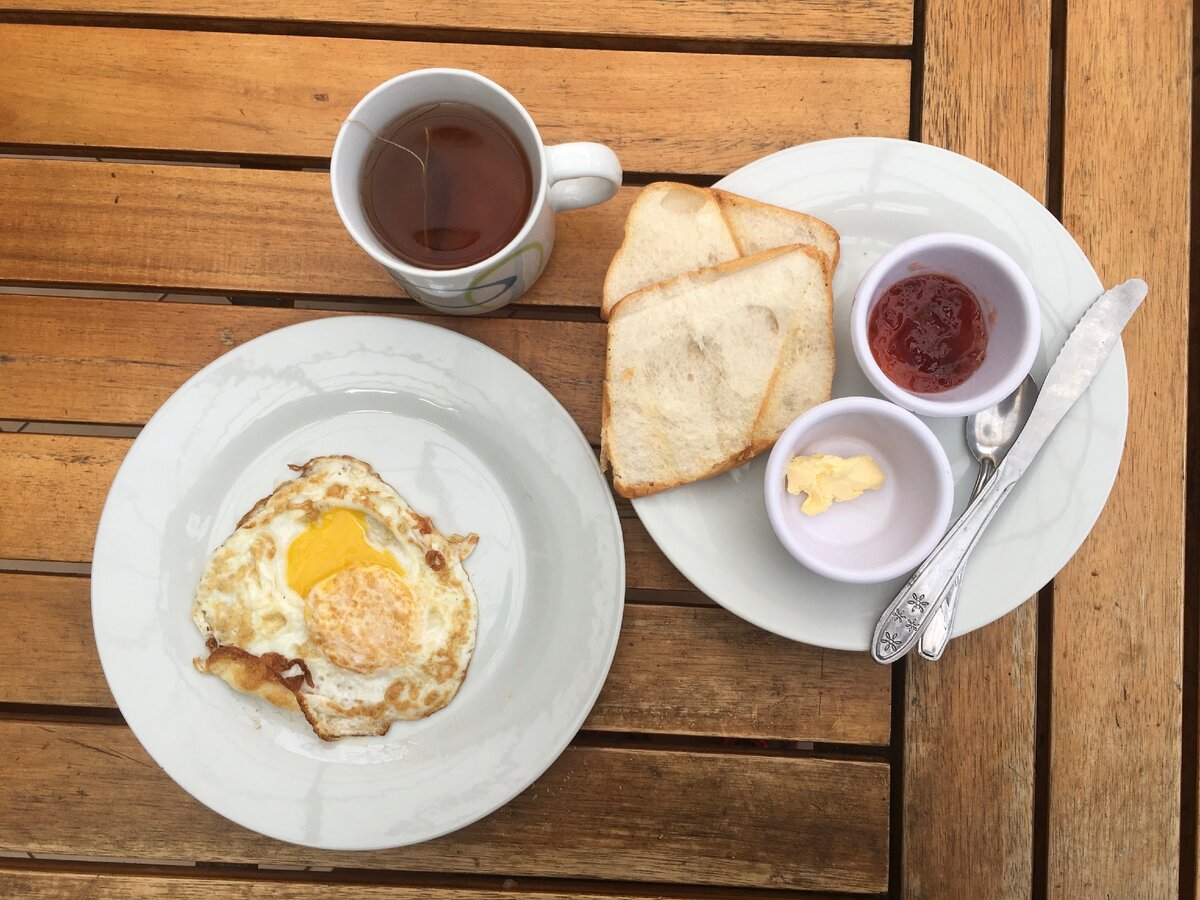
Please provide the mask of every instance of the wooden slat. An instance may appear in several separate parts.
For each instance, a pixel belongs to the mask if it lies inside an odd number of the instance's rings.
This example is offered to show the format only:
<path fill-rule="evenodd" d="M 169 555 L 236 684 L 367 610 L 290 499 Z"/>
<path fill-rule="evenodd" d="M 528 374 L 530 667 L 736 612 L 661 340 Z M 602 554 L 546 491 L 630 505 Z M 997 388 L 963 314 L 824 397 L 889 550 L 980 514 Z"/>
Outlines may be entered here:
<path fill-rule="evenodd" d="M 34 704 L 115 707 L 98 659 L 90 616 L 90 582 L 88 578 L 66 576 L 11 574 L 0 574 L 0 612 L 13 636 L 12 652 L 0 654 L 0 702 Z"/>
<path fill-rule="evenodd" d="M 132 442 L 128 439 L 0 433 L 0 497 L 5 497 L 4 514 L 0 516 L 0 558 L 55 560 L 78 562 L 90 561 L 92 543 L 105 497 L 119 465 Z"/>
<path fill-rule="evenodd" d="M 902 895 L 957 900 L 968 890 L 972 898 L 1021 898 L 1032 891 L 1037 617 L 1035 599 L 984 629 L 952 642 L 941 662 L 927 663 L 913 655 L 908 662 L 905 717 Z M 983 4 L 968 0 L 927 0 L 922 136 L 926 141 L 972 156 L 1004 173 L 1038 198 L 1045 196 L 1048 125 L 1050 0 L 1001 0 Z"/>
<path fill-rule="evenodd" d="M 167 290 L 400 298 L 404 294 L 394 281 L 352 241 L 333 208 L 327 173 L 226 168 L 0 159 L 0 281 L 64 285 L 114 285 Z M 621 239 L 625 216 L 639 189 L 623 188 L 613 200 L 599 206 L 558 216 L 556 244 L 546 271 L 521 304 L 598 307 L 605 270 Z"/>
<path fill-rule="evenodd" d="M 718 609 L 633 604 L 626 608 L 620 644 L 606 685 L 585 727 L 590 730 L 651 732 L 880 745 L 889 742 L 890 678 L 863 655 L 822 650 L 774 637 Z M 87 578 L 48 575 L 0 574 L 0 619 L 6 623 L 9 651 L 0 655 L 0 702 L 114 708 L 114 701 L 103 678 L 93 639 Z"/>
<path fill-rule="evenodd" d="M 6 86 L 0 102 L 5 143 L 266 155 L 327 159 L 338 127 L 355 103 L 374 86 L 403 71 L 433 66 L 471 68 L 503 84 L 528 107 L 548 143 L 593 139 L 612 146 L 628 171 L 722 173 L 775 150 L 806 141 L 850 134 L 904 135 L 908 121 L 908 60 L 575 50 L 171 31 L 0 25 L 0 82 Z"/>
<path fill-rule="evenodd" d="M 210 900 L 215 897 L 225 900 L 403 900 L 545 900 L 632 900 L 636 898 L 686 896 L 696 889 L 672 890 L 666 894 L 631 893 L 609 889 L 600 893 L 565 887 L 558 880 L 554 891 L 542 890 L 544 883 L 506 879 L 499 882 L 499 887 L 412 887 L 391 883 L 376 885 L 330 881 L 324 875 L 245 873 L 237 879 L 228 872 L 204 877 L 202 869 L 168 873 L 161 870 L 152 875 L 111 865 L 75 866 L 72 872 L 47 870 L 45 863 L 6 862 L 0 868 L 0 896 L 33 900 Z M 844 900 L 845 895 L 805 892 L 801 900 Z"/>
<path fill-rule="evenodd" d="M 0 867 L 0 896 L 25 900 L 210 900 L 215 897 L 225 900 L 494 900 L 497 891 L 486 889 L 370 885 L 300 881 L 268 880 L 261 877 L 235 879 L 227 877 L 199 877 L 192 873 L 161 875 L 39 871 L 10 865 Z M 502 896 L 516 900 L 602 900 L 618 900 L 622 894 L 568 892 L 535 892 L 505 888 Z"/>
<path fill-rule="evenodd" d="M 1089 0 L 1067 3 L 1063 218 L 1108 285 L 1138 274 L 1150 283 L 1150 296 L 1124 333 L 1130 385 L 1130 419 L 1121 471 L 1102 517 L 1078 554 L 1054 582 L 1048 897 L 1099 896 L 1152 898 L 1177 896 L 1179 875 L 1185 432 L 1188 352 L 1189 201 L 1192 5 L 1184 0 L 1158 3 L 1148 19 L 1135 5 Z"/>
<path fill-rule="evenodd" d="M 0 787 L 0 848 L 97 856 L 292 864 L 752 885 L 880 893 L 887 887 L 888 769 L 885 763 L 731 754 L 571 748 L 527 791 L 487 819 L 445 838 L 393 851 L 353 853 L 320 851 L 272 841 L 235 826 L 192 800 L 153 763 L 124 726 L 54 725 L 0 721 L 0 742 L 8 762 Z"/>
<path fill-rule="evenodd" d="M 0 418 L 23 420 L 143 424 L 186 379 L 217 357 L 252 338 L 292 324 L 338 315 L 323 311 L 130 301 L 105 301 L 0 295 Z M 411 316 L 481 341 L 526 369 L 555 395 L 594 444 L 599 440 L 600 400 L 604 369 L 605 327 L 599 323 L 480 318 Z"/>
<path fill-rule="evenodd" d="M 5 498 L 4 515 L 0 516 L 0 558 L 74 562 L 88 562 L 103 503 L 116 471 L 130 444 L 130 439 L 85 436 L 0 433 L 0 496 Z M 690 587 L 658 550 L 637 519 L 621 519 L 626 548 L 627 583 L 630 588 L 684 590 Z"/>
<path fill-rule="evenodd" d="M 741 0 L 735 4 L 719 0 L 692 0 L 685 4 L 666 4 L 652 0 L 579 0 L 575 2 L 514 3 L 509 0 L 474 0 L 470 10 L 468 29 L 565 34 L 690 38 L 747 41 L 782 41 L 892 45 L 910 43 L 912 31 L 912 0 L 815 0 L 782 4 L 774 0 Z M 464 29 L 463 7 L 452 0 L 302 0 L 257 0 L 235 4 L 211 0 L 27 0 L 19 5 L 23 10 L 188 17 L 208 17 L 312 25 L 321 23 L 384 26 L 425 29 Z"/>
<path fill-rule="evenodd" d="M 992 625 L 953 641 L 940 662 L 911 659 L 907 678 L 904 736 L 903 848 L 903 897 L 955 899 L 963 896 L 963 885 L 972 885 L 972 898 L 1029 898 L 1032 888 L 1036 618 L 1032 601 Z"/>
<path fill-rule="evenodd" d="M 830 651 L 783 639 L 757 628 L 720 609 L 627 605 L 619 648 L 605 688 L 585 728 L 809 740 L 834 743 L 887 744 L 890 736 L 890 677 L 864 654 Z"/>

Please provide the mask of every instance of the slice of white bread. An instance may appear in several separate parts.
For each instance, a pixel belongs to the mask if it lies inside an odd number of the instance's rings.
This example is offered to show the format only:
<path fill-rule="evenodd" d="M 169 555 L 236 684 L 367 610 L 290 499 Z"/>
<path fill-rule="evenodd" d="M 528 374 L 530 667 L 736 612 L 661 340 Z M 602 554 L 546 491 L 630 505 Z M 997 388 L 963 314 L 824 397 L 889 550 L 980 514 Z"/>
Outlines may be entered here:
<path fill-rule="evenodd" d="M 738 247 L 726 224 L 719 202 L 710 191 L 683 184 L 662 182 L 646 186 L 634 202 L 627 217 L 623 242 L 612 260 L 604 282 L 601 315 L 607 319 L 612 308 L 622 298 L 650 284 L 670 278 L 685 272 L 715 265 L 739 257 Z"/>
<path fill-rule="evenodd" d="M 809 246 L 775 249 L 683 275 L 636 292 L 618 303 L 609 322 L 600 457 L 612 466 L 615 489 L 624 497 L 640 497 L 715 475 L 744 463 L 775 442 L 784 426 L 810 406 L 829 397 L 833 366 L 832 304 L 825 258 Z"/>
<path fill-rule="evenodd" d="M 780 247 L 808 243 L 826 256 L 831 274 L 840 256 L 839 235 L 829 224 L 808 215 L 715 189 L 704 189 L 671 182 L 658 182 L 645 187 L 631 208 L 625 224 L 624 238 L 609 267 L 602 293 L 601 316 L 608 319 L 614 306 L 628 293 L 687 272 Z"/>
<path fill-rule="evenodd" d="M 773 445 L 785 429 L 803 412 L 830 399 L 835 365 L 835 352 L 832 320 L 833 298 L 829 280 L 826 275 L 823 281 L 814 278 L 806 283 L 781 353 L 752 437 L 755 454 Z"/>
<path fill-rule="evenodd" d="M 722 190 L 711 189 L 719 203 L 727 223 L 742 256 L 750 256 L 772 248 L 797 244 L 807 244 L 815 247 L 828 259 L 830 272 L 835 268 L 840 256 L 840 241 L 837 231 L 820 219 L 803 213 L 765 203 Z"/>

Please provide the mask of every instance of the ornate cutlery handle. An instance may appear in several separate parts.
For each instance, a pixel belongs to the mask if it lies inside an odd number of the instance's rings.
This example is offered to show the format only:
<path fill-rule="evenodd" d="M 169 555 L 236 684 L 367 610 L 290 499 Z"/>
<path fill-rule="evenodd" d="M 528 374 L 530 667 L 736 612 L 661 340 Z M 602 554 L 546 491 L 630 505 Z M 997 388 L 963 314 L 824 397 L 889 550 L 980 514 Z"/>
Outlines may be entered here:
<path fill-rule="evenodd" d="M 878 663 L 888 664 L 905 655 L 919 641 L 935 610 L 940 607 L 955 577 L 981 535 L 1016 482 L 1016 477 L 1009 477 L 1002 464 L 992 481 L 970 505 L 885 611 L 877 624 L 872 641 L 872 656 Z"/>
<path fill-rule="evenodd" d="M 940 659 L 949 641 L 957 609 L 960 592 L 967 561 L 965 556 L 942 601 L 937 607 L 921 636 L 919 644 L 920 655 L 924 658 L 933 661 Z M 969 502 L 974 500 L 988 485 L 995 473 L 995 465 L 989 460 L 985 459 L 981 463 L 979 474 L 971 494 Z"/>

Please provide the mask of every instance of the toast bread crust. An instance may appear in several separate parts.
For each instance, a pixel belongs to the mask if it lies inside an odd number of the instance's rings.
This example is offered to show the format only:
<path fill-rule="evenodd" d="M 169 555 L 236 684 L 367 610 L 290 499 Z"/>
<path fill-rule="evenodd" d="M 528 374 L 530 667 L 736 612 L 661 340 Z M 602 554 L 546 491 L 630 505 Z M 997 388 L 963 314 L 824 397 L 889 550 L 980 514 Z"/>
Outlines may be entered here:
<path fill-rule="evenodd" d="M 775 215 L 784 216 L 793 220 L 803 222 L 810 232 L 822 234 L 833 247 L 832 255 L 826 254 L 822 248 L 817 248 L 822 255 L 827 257 L 829 272 L 835 270 L 840 258 L 840 236 L 834 228 L 824 221 L 811 215 L 744 196 L 717 188 L 708 189 L 717 199 L 725 217 L 727 226 L 741 254 L 746 255 L 743 242 L 728 215 L 727 209 L 740 207 L 758 210 Z"/>

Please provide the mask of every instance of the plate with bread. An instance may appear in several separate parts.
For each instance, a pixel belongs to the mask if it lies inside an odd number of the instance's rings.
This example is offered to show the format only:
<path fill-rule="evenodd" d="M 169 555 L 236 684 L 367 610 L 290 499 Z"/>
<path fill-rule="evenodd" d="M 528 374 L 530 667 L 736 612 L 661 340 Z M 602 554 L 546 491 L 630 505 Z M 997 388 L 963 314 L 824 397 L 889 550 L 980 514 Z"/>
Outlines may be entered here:
<path fill-rule="evenodd" d="M 1103 287 L 1089 261 L 1069 234 L 1039 202 L 1002 175 L 966 157 L 920 143 L 882 138 L 844 138 L 798 146 L 755 161 L 707 188 L 668 183 L 651 184 L 636 199 L 604 285 L 602 316 L 609 322 L 601 454 L 617 492 L 628 499 L 662 551 L 699 590 L 743 619 L 788 638 L 834 649 L 867 651 L 875 622 L 907 576 L 871 584 L 825 578 L 793 559 L 773 533 L 764 501 L 765 454 L 796 418 L 831 398 L 880 396 L 862 372 L 850 347 L 850 312 L 856 288 L 873 263 L 899 243 L 933 232 L 956 232 L 989 241 L 1014 260 L 1033 284 L 1041 314 L 1041 338 L 1030 374 L 1040 383 L 1072 326 Z M 966 633 L 998 618 L 1037 592 L 1066 564 L 1096 522 L 1114 482 L 1122 451 L 1127 415 L 1127 380 L 1123 352 L 1114 352 L 1086 396 L 1077 403 L 983 537 L 967 569 L 954 634 Z M 964 508 L 978 469 L 964 444 L 962 418 L 923 418 L 944 451 L 954 483 L 954 513 Z"/>

